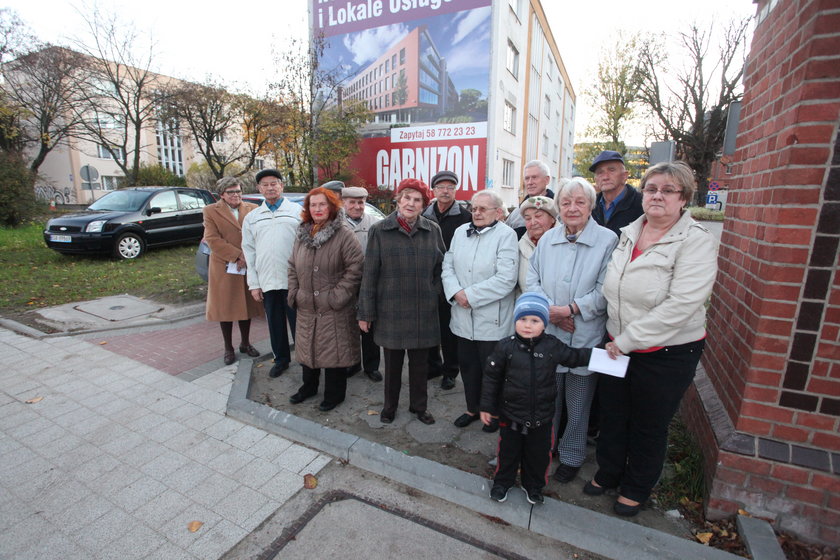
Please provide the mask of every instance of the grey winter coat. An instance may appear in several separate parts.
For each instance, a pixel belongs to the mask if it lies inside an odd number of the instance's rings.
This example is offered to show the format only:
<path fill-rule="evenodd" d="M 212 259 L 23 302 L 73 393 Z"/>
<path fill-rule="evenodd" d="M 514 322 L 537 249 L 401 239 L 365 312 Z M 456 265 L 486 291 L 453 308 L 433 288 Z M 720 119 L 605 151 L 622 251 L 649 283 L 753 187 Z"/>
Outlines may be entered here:
<path fill-rule="evenodd" d="M 440 333 L 438 319 L 438 299 L 441 288 L 440 274 L 445 248 L 438 225 L 420 215 L 410 234 L 400 228 L 395 211 L 383 220 L 373 225 L 369 231 L 357 318 L 361 321 L 373 322 L 374 341 L 381 347 L 391 349 L 418 349 L 434 347 L 440 343 Z"/>
<path fill-rule="evenodd" d="M 453 334 L 471 341 L 496 341 L 515 332 L 513 316 L 515 300 L 514 289 L 516 285 L 518 272 L 518 243 L 516 233 L 505 224 L 498 222 L 476 234 L 466 235 L 471 224 L 464 224 L 457 229 L 444 261 L 442 276 L 445 297 L 452 305 L 450 327 Z M 466 309 L 455 303 L 453 296 L 463 288 L 471 306 Z"/>
<path fill-rule="evenodd" d="M 358 363 L 360 354 L 360 342 L 355 314 L 355 307 L 362 271 L 363 255 L 356 236 L 346 224 L 342 209 L 337 217 L 323 226 L 314 236 L 310 235 L 313 223 L 301 223 L 298 228 L 288 270 L 289 287 L 288 303 L 298 311 L 295 336 L 295 354 L 297 362 L 312 368 L 327 368 L 348 367 Z"/>

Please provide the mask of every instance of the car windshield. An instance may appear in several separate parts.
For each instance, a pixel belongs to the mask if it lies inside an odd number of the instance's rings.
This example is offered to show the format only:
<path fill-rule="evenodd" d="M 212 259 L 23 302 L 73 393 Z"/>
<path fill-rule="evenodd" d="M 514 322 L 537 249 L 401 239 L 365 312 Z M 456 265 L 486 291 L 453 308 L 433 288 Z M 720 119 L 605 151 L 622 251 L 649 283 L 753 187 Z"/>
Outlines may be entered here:
<path fill-rule="evenodd" d="M 127 212 L 134 211 L 138 211 L 149 196 L 149 191 L 122 190 L 109 193 L 93 203 L 88 208 L 88 210 L 95 211 L 122 211 Z"/>

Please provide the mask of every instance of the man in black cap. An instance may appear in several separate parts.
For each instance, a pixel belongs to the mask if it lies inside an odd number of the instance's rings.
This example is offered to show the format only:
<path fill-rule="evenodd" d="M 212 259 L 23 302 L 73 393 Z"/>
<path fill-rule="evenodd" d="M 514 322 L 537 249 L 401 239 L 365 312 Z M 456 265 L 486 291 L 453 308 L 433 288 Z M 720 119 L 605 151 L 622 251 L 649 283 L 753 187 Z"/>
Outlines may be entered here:
<path fill-rule="evenodd" d="M 626 182 L 629 174 L 625 167 L 622 155 L 615 151 L 602 151 L 594 160 L 589 170 L 595 174 L 596 189 L 600 192 L 597 196 L 595 207 L 592 212 L 592 216 L 598 224 L 612 230 L 617 236 L 621 235 L 620 228 L 625 227 L 643 214 L 641 193 Z"/>
<path fill-rule="evenodd" d="M 431 185 L 436 199 L 423 211 L 423 216 L 437 223 L 440 227 L 445 246 L 449 249 L 455 230 L 461 225 L 471 221 L 471 214 L 456 201 L 456 192 L 459 181 L 458 174 L 444 169 L 432 177 Z M 442 360 L 440 350 L 434 348 L 429 352 L 428 375 L 429 379 L 443 375 L 440 386 L 444 389 L 452 389 L 455 385 L 455 379 L 458 374 L 457 339 L 450 331 L 451 306 L 441 292 L 439 299 L 438 312 L 441 336 Z"/>
<path fill-rule="evenodd" d="M 292 251 L 298 225 L 301 219 L 302 206 L 282 197 L 283 185 L 281 173 L 275 169 L 265 169 L 258 172 L 255 179 L 260 192 L 264 197 L 264 203 L 244 217 L 242 229 L 242 247 L 247 266 L 247 282 L 253 298 L 264 305 L 275 363 L 269 373 L 269 377 L 276 377 L 289 367 L 291 356 L 286 320 L 294 334 L 296 313 L 287 304 L 288 284 L 288 261 Z"/>

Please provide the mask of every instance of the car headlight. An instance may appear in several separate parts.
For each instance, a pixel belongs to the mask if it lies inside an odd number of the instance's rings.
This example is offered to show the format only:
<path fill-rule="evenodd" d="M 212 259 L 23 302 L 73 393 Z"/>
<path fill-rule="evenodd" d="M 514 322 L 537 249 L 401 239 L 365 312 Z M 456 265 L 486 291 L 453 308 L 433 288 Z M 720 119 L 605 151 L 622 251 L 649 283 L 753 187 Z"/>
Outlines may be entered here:
<path fill-rule="evenodd" d="M 105 223 L 107 223 L 107 220 L 98 220 L 90 222 L 86 227 L 85 230 L 87 232 L 101 232 Z"/>

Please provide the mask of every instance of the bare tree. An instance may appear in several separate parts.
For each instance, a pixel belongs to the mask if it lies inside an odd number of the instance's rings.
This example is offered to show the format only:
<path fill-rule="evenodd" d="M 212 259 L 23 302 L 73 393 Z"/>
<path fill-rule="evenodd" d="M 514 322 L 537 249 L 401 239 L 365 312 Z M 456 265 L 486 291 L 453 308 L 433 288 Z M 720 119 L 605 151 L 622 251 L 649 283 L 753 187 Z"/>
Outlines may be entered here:
<path fill-rule="evenodd" d="M 606 50 L 602 50 L 594 83 L 586 92 L 591 99 L 596 112 L 594 122 L 589 126 L 588 134 L 600 138 L 608 138 L 613 145 L 618 145 L 621 140 L 623 129 L 633 116 L 644 74 L 640 65 L 640 55 L 641 45 L 635 37 L 628 38 L 619 32 L 614 43 Z"/>
<path fill-rule="evenodd" d="M 229 93 L 219 84 L 209 82 L 204 84 L 183 83 L 170 90 L 167 106 L 160 117 L 169 122 L 174 122 L 176 127 L 183 126 L 188 130 L 197 150 L 204 158 L 210 170 L 217 179 L 223 178 L 229 166 L 241 161 L 245 157 L 242 150 L 245 143 L 244 137 L 238 126 L 242 119 L 241 104 L 236 96 Z"/>
<path fill-rule="evenodd" d="M 363 106 L 342 104 L 339 93 L 339 89 L 344 77 L 339 68 L 325 68 L 320 64 L 326 43 L 322 37 L 316 37 L 308 47 L 303 42 L 299 42 L 279 56 L 276 64 L 285 70 L 282 79 L 271 88 L 281 107 L 282 122 L 274 130 L 274 139 L 272 146 L 277 160 L 282 161 L 291 183 L 311 187 L 319 181 L 319 170 L 326 175 L 340 171 L 344 161 L 354 153 L 358 139 L 355 127 L 370 115 Z M 351 130 L 341 126 L 341 119 L 347 120 L 344 124 L 352 123 Z M 329 128 L 339 134 L 328 134 Z"/>
<path fill-rule="evenodd" d="M 86 71 L 85 59 L 80 54 L 61 47 L 45 45 L 36 47 L 33 51 L 22 55 L 3 66 L 4 89 L 9 101 L 22 111 L 22 130 L 24 134 L 24 144 L 35 146 L 34 155 L 30 162 L 30 169 L 36 173 L 49 153 L 57 146 L 80 133 L 80 119 L 75 110 L 85 97 L 83 76 Z"/>
<path fill-rule="evenodd" d="M 643 46 L 641 54 L 645 77 L 639 90 L 639 99 L 651 112 L 658 124 L 658 137 L 675 141 L 678 157 L 688 163 L 694 171 L 698 182 L 697 201 L 703 201 L 706 195 L 711 167 L 722 146 L 728 110 L 731 103 L 741 99 L 742 93 L 740 89 L 746 55 L 746 44 L 749 19 L 730 22 L 726 27 L 716 53 L 710 57 L 713 26 L 703 30 L 696 23 L 679 35 L 682 48 L 689 60 L 685 68 L 672 74 L 666 70 L 667 59 L 661 44 L 648 43 Z"/>
<path fill-rule="evenodd" d="M 13 10 L 6 8 L 0 8 L 0 64 L 4 64 L 9 60 L 15 58 L 28 49 L 30 45 L 34 43 L 35 39 L 32 33 L 29 29 Z"/>
<path fill-rule="evenodd" d="M 157 112 L 166 101 L 160 77 L 150 70 L 155 56 L 153 42 L 140 46 L 140 37 L 133 27 L 121 24 L 115 16 L 103 14 L 97 7 L 85 18 L 92 41 L 90 45 L 80 42 L 79 47 L 91 60 L 90 73 L 85 85 L 86 95 L 84 102 L 77 109 L 83 128 L 82 136 L 96 143 L 113 158 L 123 173 L 127 185 L 134 185 L 140 165 L 142 151 L 148 147 L 143 142 L 143 131 L 156 121 Z"/>

